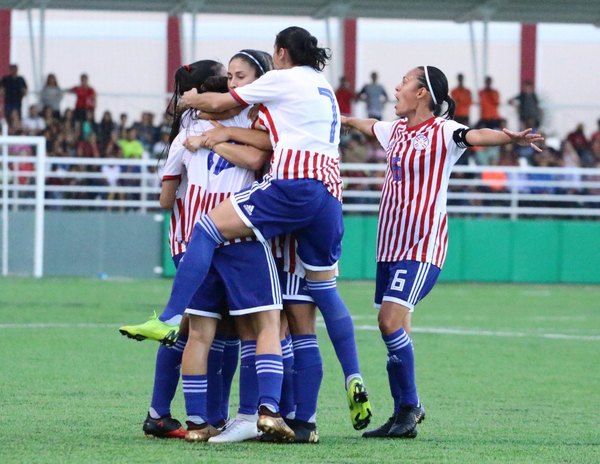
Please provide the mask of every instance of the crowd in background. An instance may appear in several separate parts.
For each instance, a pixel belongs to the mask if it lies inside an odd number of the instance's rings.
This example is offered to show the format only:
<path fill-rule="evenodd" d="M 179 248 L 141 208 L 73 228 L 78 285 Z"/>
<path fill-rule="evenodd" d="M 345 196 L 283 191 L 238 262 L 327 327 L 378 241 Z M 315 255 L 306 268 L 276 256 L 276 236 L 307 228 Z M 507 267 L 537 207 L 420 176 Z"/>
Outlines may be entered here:
<path fill-rule="evenodd" d="M 170 117 L 166 112 L 158 122 L 155 114 L 143 111 L 138 120 L 131 122 L 125 112 L 117 117 L 107 110 L 101 115 L 96 115 L 96 93 L 86 74 L 82 74 L 77 85 L 67 88 L 60 87 L 55 74 L 49 74 L 39 96 L 38 103 L 22 109 L 22 103 L 28 89 L 25 79 L 18 74 L 18 66 L 13 64 L 0 81 L 0 95 L 4 97 L 3 112 L 8 125 L 9 135 L 41 135 L 45 137 L 47 154 L 53 157 L 121 158 L 127 159 L 162 158 L 167 147 L 171 123 Z M 535 152 L 532 148 L 508 145 L 488 148 L 473 147 L 459 160 L 459 164 L 486 166 L 532 166 L 564 168 L 561 179 L 571 180 L 565 188 L 543 187 L 528 188 L 530 193 L 587 193 L 600 194 L 600 189 L 581 188 L 581 175 L 572 173 L 570 168 L 589 167 L 600 168 L 600 118 L 594 132 L 588 137 L 581 123 L 561 141 L 548 141 L 541 152 Z M 469 127 L 501 129 L 506 125 L 499 109 L 502 101 L 498 90 L 494 88 L 492 77 L 486 77 L 484 87 L 477 92 L 477 105 L 472 91 L 464 85 L 464 78 L 460 73 L 451 94 L 456 103 L 455 119 Z M 336 93 L 341 114 L 352 115 L 357 104 L 365 104 L 368 117 L 381 120 L 385 104 L 393 104 L 385 89 L 378 81 L 378 73 L 372 72 L 371 81 L 356 92 L 345 77 L 341 77 Z M 375 139 L 352 132 L 342 132 L 340 148 L 342 163 L 385 163 L 386 154 Z M 524 82 L 521 92 L 507 101 L 518 112 L 521 128 L 532 127 L 534 131 L 543 131 L 543 113 L 532 83 Z M 85 183 L 114 186 L 138 186 L 140 181 L 130 180 L 123 173 L 140 171 L 138 166 L 98 166 L 57 165 L 54 169 L 80 170 L 92 172 L 102 172 L 105 176 L 86 179 Z M 493 169 L 480 175 L 483 185 L 472 189 L 498 193 L 508 191 L 509 181 L 508 175 Z M 34 147 L 25 144 L 10 146 L 11 154 L 34 156 Z M 380 190 L 381 183 L 362 184 L 352 183 L 347 187 L 352 190 Z M 74 108 L 62 109 L 62 99 L 66 92 L 76 95 Z M 377 176 L 382 172 L 360 171 L 345 171 L 345 177 Z M 558 175 L 541 173 L 529 175 L 538 180 L 551 180 Z M 346 202 L 377 202 L 364 198 L 349 197 Z M 471 120 L 474 106 L 479 106 L 479 120 Z M 27 183 L 31 178 L 19 177 L 18 182 Z M 21 163 L 20 170 L 27 170 L 27 163 Z M 128 194 L 122 194 L 118 198 L 134 198 Z M 49 182 L 62 182 L 58 176 Z M 455 172 L 454 177 L 466 176 Z"/>

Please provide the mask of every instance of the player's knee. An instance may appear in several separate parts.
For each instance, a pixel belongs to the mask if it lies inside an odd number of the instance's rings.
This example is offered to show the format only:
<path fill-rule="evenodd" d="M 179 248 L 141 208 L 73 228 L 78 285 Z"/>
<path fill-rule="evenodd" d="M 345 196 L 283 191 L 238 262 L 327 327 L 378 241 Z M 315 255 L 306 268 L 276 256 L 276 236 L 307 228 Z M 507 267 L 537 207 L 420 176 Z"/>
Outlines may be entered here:
<path fill-rule="evenodd" d="M 383 312 L 378 313 L 378 323 L 380 331 L 384 335 L 389 335 L 395 332 L 401 328 L 403 328 L 403 322 L 402 318 L 396 317 L 392 314 Z"/>

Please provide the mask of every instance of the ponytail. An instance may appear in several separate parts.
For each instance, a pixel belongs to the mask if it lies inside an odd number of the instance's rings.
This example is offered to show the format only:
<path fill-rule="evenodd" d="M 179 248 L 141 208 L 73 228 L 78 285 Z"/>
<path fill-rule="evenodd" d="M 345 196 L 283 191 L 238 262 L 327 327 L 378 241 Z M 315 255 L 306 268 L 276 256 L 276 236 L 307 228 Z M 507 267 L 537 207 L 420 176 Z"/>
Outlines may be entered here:
<path fill-rule="evenodd" d="M 318 40 L 306 30 L 302 28 L 293 26 L 285 29 L 278 33 L 275 40 L 275 46 L 277 50 L 283 48 L 287 50 L 293 64 L 297 66 L 309 66 L 318 71 L 322 71 L 325 67 L 331 58 L 331 49 L 318 47 Z"/>
<path fill-rule="evenodd" d="M 419 83 L 429 92 L 431 96 L 430 109 L 435 116 L 441 116 L 450 119 L 454 117 L 455 107 L 455 103 L 449 94 L 449 88 L 447 79 L 445 75 L 439 68 L 432 66 L 421 66 L 417 68 L 423 72 L 418 79 Z"/>

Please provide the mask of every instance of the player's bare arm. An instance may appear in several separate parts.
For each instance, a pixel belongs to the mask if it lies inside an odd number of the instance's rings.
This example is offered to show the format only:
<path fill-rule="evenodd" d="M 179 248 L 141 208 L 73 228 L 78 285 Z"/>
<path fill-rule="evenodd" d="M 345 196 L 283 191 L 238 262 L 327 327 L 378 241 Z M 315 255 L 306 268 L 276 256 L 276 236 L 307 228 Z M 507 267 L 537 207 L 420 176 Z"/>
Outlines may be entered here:
<path fill-rule="evenodd" d="M 538 133 L 533 133 L 531 128 L 518 132 L 505 129 L 500 131 L 484 128 L 469 130 L 466 134 L 466 139 L 469 144 L 476 146 L 494 146 L 503 145 L 511 142 L 524 146 L 530 146 L 538 152 L 542 151 L 540 147 L 535 144 L 543 143 L 544 137 Z"/>
<path fill-rule="evenodd" d="M 353 128 L 367 135 L 372 135 L 373 126 L 379 120 L 373 119 L 366 119 L 351 117 L 342 116 L 341 119 L 342 125 L 349 128 Z"/>
<path fill-rule="evenodd" d="M 211 149 L 219 155 L 237 166 L 247 169 L 257 171 L 262 169 L 266 162 L 270 159 L 272 152 L 271 150 L 266 151 L 250 146 L 224 142 L 217 144 Z"/>
<path fill-rule="evenodd" d="M 168 180 L 163 180 L 160 194 L 159 201 L 161 208 L 166 209 L 172 209 L 176 199 L 177 191 L 180 183 L 180 179 L 166 179 Z"/>
<path fill-rule="evenodd" d="M 242 105 L 229 93 L 222 93 L 208 92 L 199 94 L 197 90 L 194 88 L 184 93 L 180 101 L 186 106 L 210 112 L 220 112 L 235 108 Z"/>

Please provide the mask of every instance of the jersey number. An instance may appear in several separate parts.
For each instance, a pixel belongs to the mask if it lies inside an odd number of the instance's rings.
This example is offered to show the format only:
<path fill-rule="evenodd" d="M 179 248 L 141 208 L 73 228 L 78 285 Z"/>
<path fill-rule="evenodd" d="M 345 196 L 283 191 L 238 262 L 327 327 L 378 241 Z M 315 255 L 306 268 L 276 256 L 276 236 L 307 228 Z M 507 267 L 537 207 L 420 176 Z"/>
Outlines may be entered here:
<path fill-rule="evenodd" d="M 390 285 L 390 289 L 393 290 L 402 292 L 405 284 L 407 280 L 399 276 L 403 275 L 407 275 L 408 271 L 404 269 L 401 269 L 397 270 L 392 281 Z"/>
<path fill-rule="evenodd" d="M 318 87 L 319 94 L 325 96 L 330 99 L 332 110 L 333 115 L 333 119 L 331 125 L 330 135 L 329 142 L 334 144 L 335 137 L 336 127 L 338 120 L 337 108 L 335 96 L 331 90 L 327 88 Z"/>

